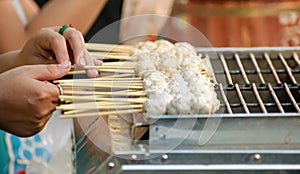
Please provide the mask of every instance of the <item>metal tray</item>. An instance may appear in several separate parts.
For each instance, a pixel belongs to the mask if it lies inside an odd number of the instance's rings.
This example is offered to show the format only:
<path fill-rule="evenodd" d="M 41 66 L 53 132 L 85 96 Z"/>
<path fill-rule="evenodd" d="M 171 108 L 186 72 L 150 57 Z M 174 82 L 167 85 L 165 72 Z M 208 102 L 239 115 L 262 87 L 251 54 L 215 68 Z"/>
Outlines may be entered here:
<path fill-rule="evenodd" d="M 221 102 L 221 108 L 219 112 L 213 115 L 177 115 L 147 116 L 144 121 L 136 123 L 132 126 L 132 134 L 138 129 L 144 127 L 149 129 L 143 140 L 130 140 L 130 148 L 109 153 L 104 152 L 90 141 L 87 134 L 83 134 L 81 130 L 75 130 L 76 144 L 76 155 L 77 173 L 167 173 L 171 172 L 184 173 L 299 173 L 300 169 L 300 109 L 300 72 L 299 47 L 268 47 L 264 48 L 222 48 L 210 49 L 198 48 L 198 51 L 210 58 L 214 71 L 214 80 L 217 84 L 215 89 Z M 89 134 L 97 134 L 97 121 L 93 121 Z"/>

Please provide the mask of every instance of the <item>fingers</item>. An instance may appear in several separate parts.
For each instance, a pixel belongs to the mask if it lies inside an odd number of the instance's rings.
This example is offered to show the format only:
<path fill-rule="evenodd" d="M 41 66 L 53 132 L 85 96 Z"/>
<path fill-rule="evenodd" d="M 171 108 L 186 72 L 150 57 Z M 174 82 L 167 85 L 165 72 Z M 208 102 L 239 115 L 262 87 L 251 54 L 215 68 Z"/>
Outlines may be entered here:
<path fill-rule="evenodd" d="M 68 64 L 71 58 L 73 62 L 74 62 L 76 66 L 83 69 L 85 65 L 98 66 L 102 64 L 102 61 L 100 61 L 91 56 L 86 49 L 84 40 L 82 35 L 80 31 L 79 31 L 74 28 L 68 28 L 64 30 L 63 35 L 59 34 L 58 31 L 61 27 L 52 27 L 50 28 L 45 28 L 40 31 L 37 43 L 45 50 L 52 50 L 56 57 L 57 62 L 61 64 Z M 99 75 L 98 71 L 94 69 L 90 69 L 86 71 L 89 77 L 98 77 Z M 67 43 L 69 44 L 71 51 L 70 49 L 68 53 L 68 49 Z"/>
<path fill-rule="evenodd" d="M 56 57 L 56 61 L 59 63 L 69 62 L 70 60 L 70 58 L 68 52 L 66 41 L 64 37 L 58 33 L 53 31 L 55 29 L 51 28 L 47 28 L 40 30 L 36 36 L 36 44 L 37 46 L 42 48 L 42 50 L 52 50 L 54 53 Z"/>
<path fill-rule="evenodd" d="M 94 65 L 99 66 L 102 64 L 102 61 L 96 59 L 90 55 L 85 46 L 85 43 L 82 34 L 77 30 L 73 28 L 68 28 L 64 31 L 63 35 L 68 42 L 71 48 L 75 65 L 80 68 L 84 68 L 85 65 L 89 65 L 94 66 Z M 98 71 L 95 69 L 90 69 L 86 71 L 88 76 L 91 77 L 98 77 L 99 75 Z"/>
<path fill-rule="evenodd" d="M 70 62 L 65 62 L 61 64 L 54 64 L 36 65 L 32 65 L 20 67 L 21 71 L 23 71 L 23 73 L 26 73 L 31 77 L 37 80 L 41 81 L 45 81 L 54 80 L 62 77 L 68 73 L 71 65 Z"/>
<path fill-rule="evenodd" d="M 86 65 L 86 61 L 84 59 L 84 51 L 86 50 L 85 45 L 85 43 L 82 34 L 77 30 L 73 28 L 68 28 L 64 31 L 63 35 L 64 37 L 68 42 L 72 50 L 73 58 L 74 58 L 74 62 L 77 66 L 82 68 L 83 67 Z"/>
<path fill-rule="evenodd" d="M 102 65 L 102 61 L 100 61 L 96 59 L 95 59 L 90 55 L 88 51 L 84 51 L 84 55 L 86 62 L 87 65 L 91 65 L 95 66 L 94 65 L 98 66 Z M 98 71 L 95 69 L 90 69 L 86 70 L 87 75 L 92 78 L 98 77 L 99 75 Z"/>
<path fill-rule="evenodd" d="M 61 94 L 60 91 L 59 87 L 57 85 L 50 83 L 46 81 L 44 83 L 44 89 L 48 91 L 48 92 L 51 97 L 50 99 L 53 105 L 54 103 L 55 105 L 57 104 L 59 99 L 59 95 Z"/>

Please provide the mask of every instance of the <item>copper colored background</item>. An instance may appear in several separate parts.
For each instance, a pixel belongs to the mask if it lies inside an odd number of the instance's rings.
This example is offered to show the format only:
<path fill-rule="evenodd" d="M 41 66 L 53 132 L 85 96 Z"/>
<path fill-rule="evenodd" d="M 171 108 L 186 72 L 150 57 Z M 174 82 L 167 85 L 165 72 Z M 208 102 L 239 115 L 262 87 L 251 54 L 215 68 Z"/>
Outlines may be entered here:
<path fill-rule="evenodd" d="M 243 1 L 239 0 L 231 1 L 201 0 L 185 0 L 181 1 L 176 1 L 173 11 L 173 16 L 181 19 L 191 24 L 203 33 L 214 47 L 234 47 L 265 46 L 288 46 L 300 45 L 299 37 L 300 31 L 299 13 L 300 5 L 300 0 L 266 1 L 259 0 L 253 1 Z M 172 27 L 168 27 L 169 32 L 173 32 L 176 36 L 182 40 L 188 41 L 196 45 L 200 46 L 196 38 L 184 26 L 179 26 L 173 25 Z"/>

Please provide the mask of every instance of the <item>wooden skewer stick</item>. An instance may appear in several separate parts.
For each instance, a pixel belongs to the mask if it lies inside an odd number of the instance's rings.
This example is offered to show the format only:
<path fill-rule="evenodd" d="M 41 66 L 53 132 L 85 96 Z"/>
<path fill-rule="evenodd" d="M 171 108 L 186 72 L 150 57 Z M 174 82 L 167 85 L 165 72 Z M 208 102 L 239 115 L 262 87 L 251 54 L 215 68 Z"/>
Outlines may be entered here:
<path fill-rule="evenodd" d="M 90 50 L 89 53 L 96 53 L 100 56 L 106 57 L 106 56 L 110 57 L 108 56 L 125 56 L 130 57 L 131 53 L 130 55 L 130 52 L 114 52 L 104 51 Z"/>
<path fill-rule="evenodd" d="M 135 109 L 131 110 L 126 110 L 110 111 L 99 112 L 87 113 L 78 114 L 68 115 L 62 115 L 58 117 L 60 118 L 76 118 L 83 117 L 100 116 L 115 115 L 128 114 L 139 113 L 143 112 L 143 109 Z"/>
<path fill-rule="evenodd" d="M 122 107 L 122 105 L 118 107 L 114 106 L 104 106 L 102 107 L 98 106 L 93 108 L 91 107 L 84 109 L 78 109 L 65 111 L 63 114 L 66 115 L 78 114 L 90 112 L 94 111 L 93 112 L 97 111 L 101 112 L 100 109 L 102 109 L 106 111 L 115 111 L 122 110 L 127 109 L 125 110 L 138 109 L 143 109 L 143 107 L 138 106 L 126 105 L 128 106 L 124 105 Z"/>
<path fill-rule="evenodd" d="M 115 98 L 101 97 L 85 96 L 74 96 L 60 95 L 59 98 L 65 100 L 69 100 L 78 101 L 105 101 L 118 102 L 122 102 L 139 103 L 144 103 L 149 98 Z"/>
<path fill-rule="evenodd" d="M 123 107 L 125 106 L 134 106 L 136 107 L 141 105 L 143 104 L 132 104 L 129 102 L 124 102 L 116 101 L 118 102 L 110 101 L 100 101 L 96 102 L 88 102 L 78 103 L 80 102 L 67 104 L 62 104 L 56 107 L 56 109 L 63 110 L 72 110 L 76 108 L 77 109 L 99 109 L 98 106 L 101 108 L 103 107 L 114 106 L 117 108 L 119 106 Z M 127 107 L 129 108 L 131 107 Z"/>
<path fill-rule="evenodd" d="M 123 93 L 123 91 L 119 92 L 107 92 L 91 91 L 80 91 L 68 90 L 64 90 L 64 95 L 69 95 L 67 94 L 72 95 L 98 95 L 115 96 L 146 96 L 145 92 L 141 91 L 128 92 L 124 91 Z"/>
<path fill-rule="evenodd" d="M 86 43 L 86 47 L 88 50 L 105 51 L 122 52 L 129 52 L 134 48 L 133 46 L 125 45 L 108 44 L 94 43 Z"/>
<path fill-rule="evenodd" d="M 118 73 L 135 74 L 134 70 L 118 69 L 101 69 L 97 71 L 104 72 L 113 72 Z M 72 71 L 68 72 L 68 75 L 80 74 L 84 74 L 87 73 L 83 70 L 75 70 L 77 71 Z"/>
<path fill-rule="evenodd" d="M 136 62 L 132 61 L 114 61 L 112 62 L 103 62 L 102 66 L 111 65 L 125 65 L 132 66 L 136 65 Z"/>
<path fill-rule="evenodd" d="M 90 78 L 84 79 L 68 79 L 54 80 L 54 83 L 58 83 L 66 81 L 83 80 L 111 80 L 122 80 L 120 81 L 126 80 L 130 81 L 131 80 L 142 80 L 142 78 L 140 77 L 135 77 L 135 74 L 114 74 L 116 75 L 107 76 L 103 76 L 95 78 L 89 79 Z"/>
<path fill-rule="evenodd" d="M 87 66 L 89 65 L 85 66 L 82 68 L 78 68 L 74 66 L 71 67 L 74 69 L 82 70 L 85 69 L 83 70 L 88 69 L 95 69 L 99 70 L 110 69 L 134 69 L 134 67 L 130 66 L 113 66 L 115 65 L 107 66 Z"/>
<path fill-rule="evenodd" d="M 88 97 L 92 99 L 95 98 L 105 98 L 112 97 L 112 95 L 107 95 L 99 94 L 101 95 L 96 94 L 92 95 L 76 95 L 78 94 L 72 96 L 87 97 Z M 124 94 L 122 95 L 113 95 L 113 97 L 130 97 L 128 96 L 130 95 L 126 95 Z M 130 96 L 131 97 L 144 97 L 147 95 L 133 95 L 135 96 Z M 64 95 L 66 95 L 65 92 Z"/>
<path fill-rule="evenodd" d="M 142 109 L 143 107 L 143 105 L 139 104 L 137 105 L 106 105 L 90 105 L 86 107 L 81 107 L 75 106 L 74 105 L 72 109 L 60 109 L 65 111 L 64 114 L 64 115 L 68 115 L 77 113 L 77 114 L 85 112 L 88 112 L 101 109 L 110 110 L 117 110 L 128 109 L 126 110 L 133 109 Z"/>
<path fill-rule="evenodd" d="M 99 71 L 106 72 L 110 72 L 125 73 L 130 73 L 134 74 L 136 72 L 132 69 L 129 70 L 125 69 L 102 69 Z"/>
<path fill-rule="evenodd" d="M 103 80 L 99 81 L 101 80 L 94 81 L 96 80 L 73 80 L 75 81 L 71 80 L 73 81 L 61 81 L 60 83 L 62 86 L 67 85 L 74 85 L 74 86 L 82 84 L 97 85 L 101 85 L 103 84 L 108 85 L 112 85 L 116 86 L 121 85 L 133 85 L 131 86 L 135 85 L 137 86 L 141 85 L 142 87 L 143 82 L 141 81 L 119 81 Z"/>
<path fill-rule="evenodd" d="M 135 73 L 121 74 L 116 74 L 118 73 L 115 74 L 110 76 L 106 76 L 98 77 L 99 78 L 120 78 L 123 77 L 121 78 L 126 77 L 134 77 L 137 75 Z"/>
<path fill-rule="evenodd" d="M 117 82 L 142 82 L 142 79 L 138 77 L 137 78 L 131 77 L 133 78 L 98 78 L 88 79 L 90 78 L 84 79 L 67 79 L 55 80 L 52 82 L 57 83 L 73 82 L 82 81 L 88 81 L 90 82 L 95 81 L 112 82 L 112 81 Z"/>
<path fill-rule="evenodd" d="M 95 52 L 90 52 L 90 55 L 98 59 L 105 60 L 109 59 L 124 60 L 136 60 L 136 58 L 130 56 L 118 55 L 114 55 L 106 54 L 108 55 L 103 55 L 103 53 Z"/>
<path fill-rule="evenodd" d="M 92 88 L 96 89 L 101 88 L 105 88 L 122 89 L 143 89 L 143 85 L 141 84 L 116 84 L 110 83 L 112 84 L 105 83 L 99 84 L 101 83 L 95 84 L 97 83 L 91 85 L 91 83 L 65 83 L 67 84 L 62 84 L 60 85 L 64 88 L 65 87 L 71 87 L 75 88 L 73 87 L 80 88 L 78 87 Z"/>
<path fill-rule="evenodd" d="M 99 109 L 94 107 L 97 105 L 102 106 L 106 106 L 123 105 L 128 105 L 131 103 L 127 102 L 122 102 L 106 101 L 99 101 L 101 102 L 97 101 L 99 102 L 92 102 L 74 103 L 62 104 L 56 107 L 57 110 L 73 110 L 75 106 L 77 108 L 78 104 L 81 108 L 82 107 L 86 105 L 88 106 L 92 105 L 94 108 L 95 109 Z"/>
<path fill-rule="evenodd" d="M 142 81 L 142 79 L 140 78 L 90 78 L 82 79 L 78 79 L 74 78 L 76 79 L 67 79 L 55 80 L 54 82 L 60 83 L 73 82 L 71 83 L 78 82 L 129 82 L 127 83 L 133 82 L 137 82 L 141 83 Z"/>

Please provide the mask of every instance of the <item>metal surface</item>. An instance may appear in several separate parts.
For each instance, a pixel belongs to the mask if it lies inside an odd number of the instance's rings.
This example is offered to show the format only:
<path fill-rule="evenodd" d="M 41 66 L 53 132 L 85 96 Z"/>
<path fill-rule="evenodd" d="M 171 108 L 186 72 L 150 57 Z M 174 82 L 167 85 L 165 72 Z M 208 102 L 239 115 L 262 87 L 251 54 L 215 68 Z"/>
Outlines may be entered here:
<path fill-rule="evenodd" d="M 112 155 L 104 153 L 88 140 L 85 135 L 77 129 L 77 173 L 167 173 L 176 171 L 178 173 L 299 173 L 300 169 L 300 64 L 299 56 L 300 47 L 266 47 L 264 48 L 236 48 L 198 49 L 198 51 L 210 58 L 214 71 L 215 88 L 221 103 L 220 111 L 213 115 L 178 115 L 148 116 L 147 122 L 140 122 L 132 126 L 132 131 L 146 125 L 149 129 L 149 141 L 132 140 L 131 149 L 115 151 Z"/>

